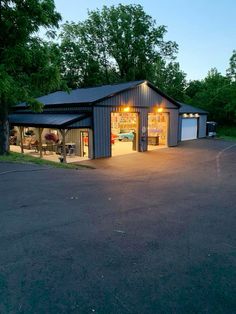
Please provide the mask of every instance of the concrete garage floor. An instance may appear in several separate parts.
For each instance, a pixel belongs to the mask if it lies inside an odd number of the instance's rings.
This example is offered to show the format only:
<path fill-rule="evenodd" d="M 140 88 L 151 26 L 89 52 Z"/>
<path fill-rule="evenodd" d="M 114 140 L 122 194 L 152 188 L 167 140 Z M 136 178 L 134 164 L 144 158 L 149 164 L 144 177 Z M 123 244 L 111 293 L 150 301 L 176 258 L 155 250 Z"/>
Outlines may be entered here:
<path fill-rule="evenodd" d="M 136 153 L 132 148 L 133 145 L 131 141 L 126 141 L 128 142 L 115 140 L 115 144 L 112 144 L 112 154 L 113 158 L 115 156 L 131 154 Z"/>
<path fill-rule="evenodd" d="M 162 313 L 235 313 L 236 305 L 236 188 L 236 143 L 216 140 L 199 140 L 182 143 L 179 147 L 149 152 L 116 157 L 110 159 L 84 162 L 97 167 L 97 169 L 72 170 L 44 168 L 33 165 L 0 164 L 0 301 L 0 313 Z"/>
<path fill-rule="evenodd" d="M 137 151 L 134 151 L 132 148 L 133 145 L 132 142 L 116 141 L 115 144 L 112 144 L 112 156 L 114 157 L 123 155 L 128 155 L 130 154 L 137 153 Z M 166 148 L 168 147 L 164 145 L 159 145 L 155 146 L 149 145 L 148 148 L 148 150 L 156 150 Z M 125 157 L 128 158 L 126 157 L 130 158 L 128 156 Z"/>

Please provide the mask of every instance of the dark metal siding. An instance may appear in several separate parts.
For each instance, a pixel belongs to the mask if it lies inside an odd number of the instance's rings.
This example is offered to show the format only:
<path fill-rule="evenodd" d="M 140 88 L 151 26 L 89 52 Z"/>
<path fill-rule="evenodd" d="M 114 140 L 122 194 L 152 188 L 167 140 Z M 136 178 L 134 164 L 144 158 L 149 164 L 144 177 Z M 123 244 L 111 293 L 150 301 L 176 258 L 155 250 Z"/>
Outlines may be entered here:
<path fill-rule="evenodd" d="M 178 110 L 169 110 L 169 127 L 168 142 L 168 146 L 176 146 L 178 143 L 178 139 L 179 121 L 179 115 Z"/>
<path fill-rule="evenodd" d="M 92 126 L 92 117 L 87 117 L 89 118 L 86 118 L 82 120 L 76 122 L 72 124 L 68 125 L 68 128 L 72 129 L 75 128 L 91 128 Z"/>
<path fill-rule="evenodd" d="M 94 158 L 110 157 L 111 155 L 111 118 L 110 114 L 113 108 L 109 107 L 94 107 L 93 116 L 93 126 L 94 134 L 93 138 L 94 144 L 94 151 L 93 149 Z"/>
<path fill-rule="evenodd" d="M 177 106 L 172 103 L 168 100 L 163 97 L 148 86 L 145 84 L 141 84 L 135 88 L 123 92 L 110 98 L 105 100 L 98 103 L 98 105 L 103 106 L 128 106 L 143 107 L 147 107 L 161 105 L 166 108 L 177 108 Z"/>
<path fill-rule="evenodd" d="M 198 126 L 199 124 L 198 137 L 201 138 L 206 137 L 206 129 L 207 115 L 200 115 L 199 118 L 199 122 Z"/>
<path fill-rule="evenodd" d="M 178 135 L 178 141 L 181 141 L 181 137 L 182 127 L 182 115 L 179 115 L 179 120 Z"/>

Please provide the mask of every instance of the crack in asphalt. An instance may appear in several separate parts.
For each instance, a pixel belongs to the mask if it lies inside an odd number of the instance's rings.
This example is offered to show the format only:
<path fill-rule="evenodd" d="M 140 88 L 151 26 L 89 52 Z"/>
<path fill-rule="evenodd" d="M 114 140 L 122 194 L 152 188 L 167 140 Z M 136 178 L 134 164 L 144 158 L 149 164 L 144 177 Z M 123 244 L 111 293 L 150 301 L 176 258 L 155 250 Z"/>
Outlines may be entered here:
<path fill-rule="evenodd" d="M 27 172 L 42 171 L 52 169 L 54 168 L 52 167 L 46 167 L 48 168 L 33 169 L 15 170 L 17 169 L 13 170 L 12 170 L 1 172 L 0 171 L 0 175 L 3 175 L 11 173 L 23 172 Z"/>
<path fill-rule="evenodd" d="M 236 147 L 236 144 L 232 144 L 234 145 L 231 145 L 225 148 L 219 152 L 218 153 L 216 156 L 216 167 L 217 177 L 219 177 L 220 179 L 221 173 L 221 168 L 220 161 L 221 157 L 225 151 L 227 151 L 234 147 Z"/>

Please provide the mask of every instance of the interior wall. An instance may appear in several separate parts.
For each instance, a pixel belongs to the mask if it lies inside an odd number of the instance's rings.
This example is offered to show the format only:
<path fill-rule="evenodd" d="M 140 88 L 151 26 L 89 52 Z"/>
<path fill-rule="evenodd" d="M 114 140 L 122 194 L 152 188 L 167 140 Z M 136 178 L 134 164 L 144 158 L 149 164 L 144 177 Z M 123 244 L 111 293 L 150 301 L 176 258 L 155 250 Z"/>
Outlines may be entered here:
<path fill-rule="evenodd" d="M 148 116 L 148 137 L 152 137 L 152 142 L 155 142 L 156 138 L 158 138 L 158 145 L 163 145 L 167 146 L 168 144 L 169 121 L 169 114 L 165 112 L 161 112 L 163 113 L 149 113 Z M 157 145 L 153 145 L 149 144 L 151 148 L 152 147 Z"/>
<path fill-rule="evenodd" d="M 81 132 L 85 131 L 86 133 L 87 131 L 89 136 L 89 130 L 87 129 L 72 129 L 68 131 L 66 135 L 66 142 L 71 143 L 75 143 L 76 147 L 76 149 L 75 153 L 77 156 L 81 156 L 81 148 L 80 150 L 81 144 Z M 90 143 L 90 138 L 89 141 Z M 89 153 L 88 155 L 90 155 Z"/>

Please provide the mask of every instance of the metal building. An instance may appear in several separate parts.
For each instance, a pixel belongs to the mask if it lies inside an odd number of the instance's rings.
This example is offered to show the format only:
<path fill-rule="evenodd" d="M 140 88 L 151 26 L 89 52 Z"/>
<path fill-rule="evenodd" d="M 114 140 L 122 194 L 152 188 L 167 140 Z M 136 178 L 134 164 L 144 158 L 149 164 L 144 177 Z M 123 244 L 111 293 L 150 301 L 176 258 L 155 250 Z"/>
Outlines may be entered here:
<path fill-rule="evenodd" d="M 176 146 L 180 137 L 180 133 L 179 129 L 182 125 L 179 120 L 179 110 L 181 105 L 153 85 L 147 81 L 135 81 L 133 82 L 89 88 L 82 88 L 73 90 L 69 93 L 61 91 L 57 92 L 36 99 L 44 104 L 43 113 L 32 113 L 25 103 L 18 105 L 15 111 L 10 117 L 11 124 L 22 128 L 27 127 L 36 127 L 40 129 L 40 142 L 42 147 L 42 138 L 45 127 L 49 133 L 56 128 L 61 131 L 64 147 L 68 141 L 74 143 L 76 154 L 82 156 L 85 150 L 88 150 L 87 154 L 90 159 L 108 157 L 135 152 L 142 152 L 163 147 Z"/>

